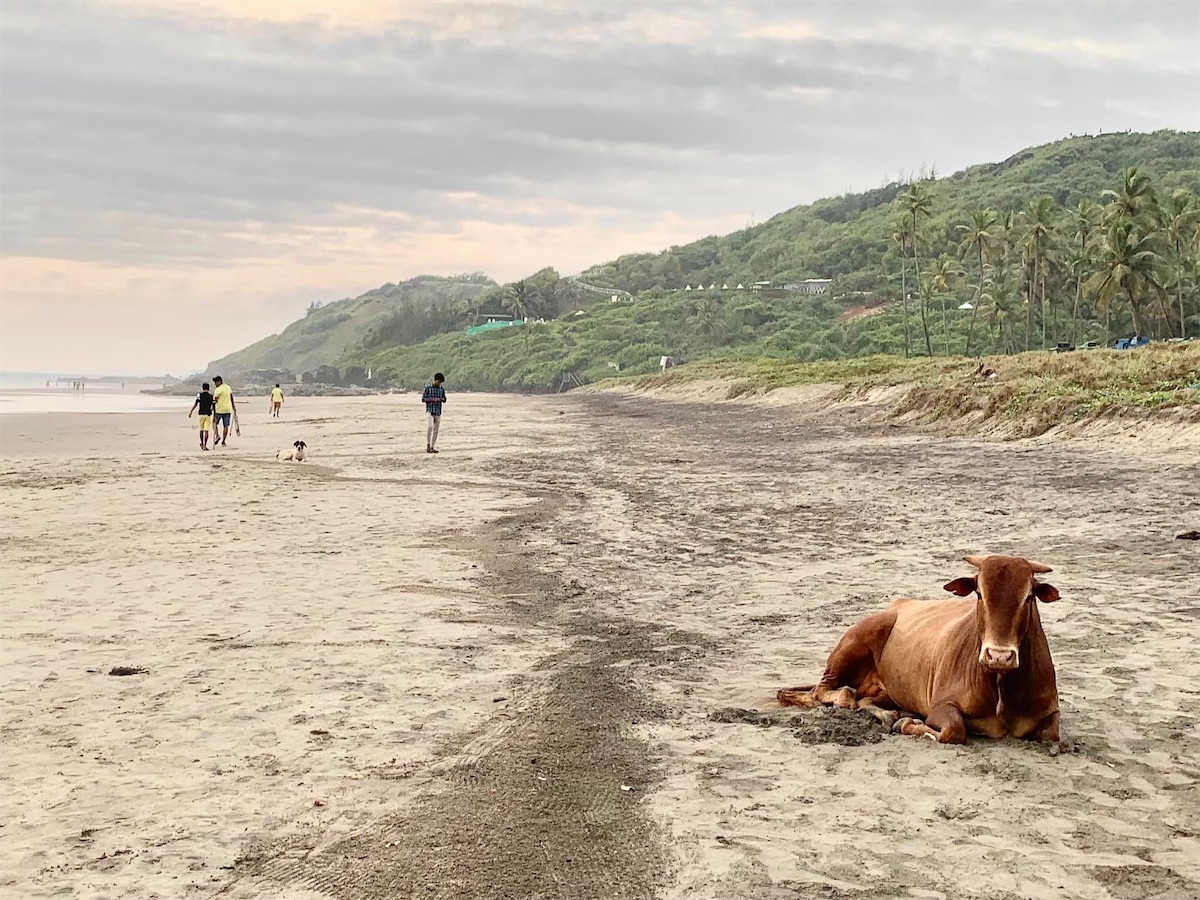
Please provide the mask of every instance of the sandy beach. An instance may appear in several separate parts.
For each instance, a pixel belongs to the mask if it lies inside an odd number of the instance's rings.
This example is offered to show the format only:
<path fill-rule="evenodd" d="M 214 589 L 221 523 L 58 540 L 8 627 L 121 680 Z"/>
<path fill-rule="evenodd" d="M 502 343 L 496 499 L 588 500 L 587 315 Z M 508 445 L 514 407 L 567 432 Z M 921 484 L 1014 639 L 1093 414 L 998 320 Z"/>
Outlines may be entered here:
<path fill-rule="evenodd" d="M 316 898 L 773 900 L 785 898 L 1061 900 L 1200 897 L 1200 544 L 1173 537 L 1200 524 L 1200 449 L 1129 440 L 996 442 L 943 438 L 875 423 L 869 409 L 823 418 L 788 403 L 724 404 L 611 394 L 526 397 L 450 393 L 439 456 L 423 453 L 424 421 L 416 396 L 290 399 L 273 422 L 261 397 L 242 406 L 242 435 L 226 449 L 201 454 L 187 413 L 6 415 L 0 423 L 0 562 L 4 586 L 0 608 L 0 896 L 30 898 Z M 1064 748 L 977 739 L 958 748 L 880 733 L 873 719 L 777 710 L 774 690 L 818 677 L 830 648 L 847 625 L 898 596 L 935 597 L 974 552 L 1027 554 L 1049 564 L 1063 599 L 1041 611 L 1059 675 Z M 273 455 L 299 438 L 309 445 L 306 463 L 280 464 Z"/>

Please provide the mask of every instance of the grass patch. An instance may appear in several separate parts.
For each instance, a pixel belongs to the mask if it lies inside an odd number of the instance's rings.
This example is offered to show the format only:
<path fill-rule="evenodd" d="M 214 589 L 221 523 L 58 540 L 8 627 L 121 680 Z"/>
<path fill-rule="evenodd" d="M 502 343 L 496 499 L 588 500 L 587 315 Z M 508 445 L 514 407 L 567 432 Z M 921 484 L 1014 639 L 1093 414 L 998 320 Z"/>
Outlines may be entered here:
<path fill-rule="evenodd" d="M 621 385 L 638 389 L 684 387 L 690 383 L 715 380 L 729 382 L 729 398 L 794 386 L 823 383 L 843 386 L 842 398 L 885 387 L 904 386 L 908 388 L 888 412 L 888 417 L 923 424 L 965 422 L 1002 426 L 1017 436 L 1034 436 L 1057 426 L 1109 414 L 1182 408 L 1194 410 L 1200 420 L 1200 343 L 1162 344 L 1126 351 L 1101 350 L 1066 353 L 1037 352 L 988 358 L 983 363 L 997 372 L 996 379 L 980 380 L 972 374 L 979 361 L 962 357 L 916 358 L 881 356 L 807 363 L 770 360 L 702 362 L 673 369 L 659 375 L 609 379 L 596 387 Z"/>

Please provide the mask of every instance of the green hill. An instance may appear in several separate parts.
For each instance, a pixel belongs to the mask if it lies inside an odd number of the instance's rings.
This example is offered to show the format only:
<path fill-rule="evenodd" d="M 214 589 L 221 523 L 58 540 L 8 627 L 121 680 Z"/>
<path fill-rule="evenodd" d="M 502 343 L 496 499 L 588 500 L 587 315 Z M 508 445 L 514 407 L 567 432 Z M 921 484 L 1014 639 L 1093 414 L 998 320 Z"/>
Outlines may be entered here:
<path fill-rule="evenodd" d="M 419 276 L 399 284 L 387 284 L 356 297 L 311 306 L 306 316 L 290 325 L 279 334 L 269 336 L 243 349 L 210 363 L 206 371 L 236 377 L 253 370 L 278 370 L 298 374 L 333 362 L 348 352 L 374 339 L 376 331 L 398 318 L 416 326 L 408 336 L 420 341 L 441 329 L 422 331 L 418 324 L 444 309 L 455 320 L 464 315 L 474 299 L 497 284 L 486 276 L 475 274 L 451 277 Z"/>
<path fill-rule="evenodd" d="M 878 290 L 899 272 L 899 250 L 892 238 L 897 226 L 894 204 L 906 185 L 892 183 L 864 193 L 849 194 L 790 209 L 756 226 L 725 236 L 707 238 L 657 254 L 631 254 L 584 271 L 582 280 L 638 293 L 649 289 L 770 280 L 777 283 L 806 278 L 835 278 L 842 290 Z M 1073 138 L 1021 151 L 1003 162 L 974 166 L 945 178 L 927 180 L 935 203 L 932 216 L 924 226 L 942 244 L 959 241 L 956 225 L 966 222 L 971 210 L 991 207 L 1002 213 L 1022 211 L 1030 201 L 1049 196 L 1060 208 L 1075 208 L 1081 200 L 1098 201 L 1103 191 L 1118 188 L 1123 169 L 1134 166 L 1152 178 L 1164 195 L 1178 188 L 1200 191 L 1200 132 L 1161 131 L 1149 134 L 1120 134 Z"/>
<path fill-rule="evenodd" d="M 363 328 L 357 311 L 343 306 L 345 332 L 300 357 L 288 358 L 281 342 L 298 323 L 277 338 L 269 364 L 298 370 L 325 363 L 368 368 L 395 383 L 416 387 L 436 368 L 451 373 L 458 388 L 543 390 L 557 388 L 566 372 L 586 383 L 619 372 L 650 372 L 663 355 L 703 358 L 835 359 L 878 353 L 936 355 L 968 352 L 1010 352 L 1140 331 L 1166 337 L 1186 327 L 1200 333 L 1195 193 L 1200 192 L 1200 133 L 1161 132 L 1074 138 L 1026 150 L 1000 163 L 975 166 L 945 178 L 928 177 L 792 208 L 757 226 L 662 251 L 624 256 L 565 280 L 548 268 L 512 286 L 489 285 L 456 304 L 435 304 L 424 314 L 402 305 Z M 470 336 L 463 329 L 500 310 L 547 322 Z M 1132 260 L 1140 247 L 1139 266 L 1150 265 L 1149 280 L 1109 277 L 1120 253 Z M 809 278 L 833 280 L 829 293 L 809 297 L 780 287 Z M 772 283 L 766 291 L 748 289 L 762 280 Z M 631 295 L 610 303 L 612 291 Z"/>

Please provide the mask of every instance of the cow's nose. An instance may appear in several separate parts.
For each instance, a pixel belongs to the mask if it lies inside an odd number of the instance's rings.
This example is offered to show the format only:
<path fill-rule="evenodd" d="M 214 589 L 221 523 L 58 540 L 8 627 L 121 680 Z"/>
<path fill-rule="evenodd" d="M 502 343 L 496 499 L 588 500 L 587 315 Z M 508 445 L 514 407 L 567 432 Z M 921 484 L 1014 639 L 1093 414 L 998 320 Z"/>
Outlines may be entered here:
<path fill-rule="evenodd" d="M 1018 654 L 1016 649 L 985 647 L 984 652 L 984 664 L 990 668 L 1001 669 L 1012 669 L 1017 667 L 1018 661 Z"/>

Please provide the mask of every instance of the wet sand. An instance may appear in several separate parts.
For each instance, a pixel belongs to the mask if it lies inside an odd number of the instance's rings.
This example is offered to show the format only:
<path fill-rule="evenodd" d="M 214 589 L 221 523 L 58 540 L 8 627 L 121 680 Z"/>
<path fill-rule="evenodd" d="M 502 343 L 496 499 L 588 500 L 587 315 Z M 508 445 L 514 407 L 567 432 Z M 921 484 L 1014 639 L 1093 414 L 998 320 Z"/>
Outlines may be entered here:
<path fill-rule="evenodd" d="M 452 394 L 438 456 L 423 453 L 424 425 L 416 397 L 290 399 L 279 422 L 268 421 L 264 401 L 242 411 L 243 436 L 230 449 L 200 454 L 184 414 L 7 416 L 0 423 L 0 560 L 4 575 L 0 670 L 5 686 L 0 735 L 0 891 L 26 897 L 517 898 L 1191 898 L 1200 892 L 1200 548 L 1173 535 L 1200 525 L 1200 452 L 1094 441 L 1002 443 L 940 438 L 871 424 L 869 413 L 815 419 L 786 403 L 735 406 L 609 395 L 532 398 Z M 960 749 L 876 732 L 873 720 L 774 710 L 774 689 L 815 678 L 843 628 L 898 595 L 935 597 L 968 552 L 1014 552 L 1050 563 L 1063 600 L 1042 610 L 1059 677 L 1067 753 L 1013 741 L 975 740 Z M 276 463 L 274 450 L 307 440 L 305 464 Z"/>

